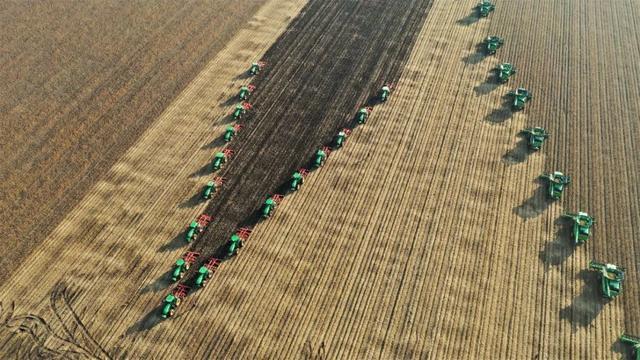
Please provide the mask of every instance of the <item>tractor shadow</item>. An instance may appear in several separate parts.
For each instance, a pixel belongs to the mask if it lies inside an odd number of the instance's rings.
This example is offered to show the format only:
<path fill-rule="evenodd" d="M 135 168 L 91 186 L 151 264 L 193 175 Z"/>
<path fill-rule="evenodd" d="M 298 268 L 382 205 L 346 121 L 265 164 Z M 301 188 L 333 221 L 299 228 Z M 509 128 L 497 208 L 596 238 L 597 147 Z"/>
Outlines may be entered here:
<path fill-rule="evenodd" d="M 547 269 L 551 266 L 559 266 L 569 257 L 573 254 L 575 247 L 571 240 L 571 227 L 567 226 L 567 222 L 561 216 L 554 221 L 554 226 L 557 228 L 554 241 L 546 243 L 543 250 L 539 252 L 539 259 L 546 265 Z"/>
<path fill-rule="evenodd" d="M 382 104 L 383 102 L 380 98 L 378 93 L 376 92 L 375 94 L 370 96 L 367 100 L 364 105 L 364 107 L 373 107 L 377 105 Z M 355 116 L 358 114 L 355 114 L 352 120 L 355 120 Z M 352 121 L 356 123 L 358 122 L 356 121 Z"/>
<path fill-rule="evenodd" d="M 480 20 L 480 18 L 477 13 L 479 11 L 475 8 L 473 8 L 472 13 L 463 18 L 456 21 L 456 25 L 457 24 L 461 26 L 468 26 L 472 25 Z"/>
<path fill-rule="evenodd" d="M 477 86 L 473 89 L 475 93 L 479 96 L 486 95 L 490 93 L 500 87 L 498 75 L 496 70 L 492 69 L 485 82 Z"/>
<path fill-rule="evenodd" d="M 198 192 L 193 195 L 188 199 L 178 205 L 178 208 L 182 209 L 185 208 L 191 208 L 205 201 L 202 197 L 201 193 Z"/>
<path fill-rule="evenodd" d="M 158 278 L 151 283 L 142 288 L 140 291 L 141 294 L 145 294 L 149 292 L 153 292 L 154 293 L 167 288 L 171 283 L 171 277 L 173 271 L 169 270 L 163 274 Z"/>
<path fill-rule="evenodd" d="M 505 94 L 503 98 L 502 105 L 500 108 L 494 110 L 486 116 L 485 116 L 484 120 L 490 123 L 495 124 L 500 124 L 512 118 L 513 112 L 511 109 L 511 97 Z"/>
<path fill-rule="evenodd" d="M 462 58 L 462 60 L 465 64 L 470 65 L 474 65 L 479 63 L 483 61 L 488 55 L 486 54 L 484 41 L 475 45 L 475 52 L 472 53 Z"/>
<path fill-rule="evenodd" d="M 610 348 L 611 351 L 615 353 L 619 354 L 619 358 L 624 359 L 635 359 L 633 356 L 633 350 L 632 346 L 625 344 L 619 339 L 617 339 L 612 345 Z"/>
<path fill-rule="evenodd" d="M 250 74 L 248 70 L 244 71 L 240 74 L 236 75 L 234 78 L 234 80 L 239 80 L 248 79 L 253 77 L 254 76 Z"/>
<path fill-rule="evenodd" d="M 232 95 L 225 100 L 219 103 L 220 106 L 230 106 L 238 103 L 242 101 L 243 100 L 240 100 L 238 95 Z"/>
<path fill-rule="evenodd" d="M 126 331 L 125 335 L 129 336 L 139 332 L 143 332 L 151 329 L 164 320 L 160 315 L 161 306 L 157 306 L 149 312 L 141 319 L 137 322 L 129 327 Z"/>
<path fill-rule="evenodd" d="M 531 153 L 528 146 L 528 142 L 526 138 L 522 135 L 518 133 L 518 137 L 520 138 L 515 147 L 509 150 L 502 156 L 502 160 L 505 164 L 509 165 L 513 165 L 524 162 L 527 158 L 530 153 Z"/>
<path fill-rule="evenodd" d="M 190 173 L 189 178 L 196 178 L 205 176 L 209 175 L 214 172 L 212 166 L 210 162 L 207 162 L 206 164 L 202 166 L 202 167 L 191 174 Z"/>
<path fill-rule="evenodd" d="M 204 145 L 199 149 L 212 149 L 221 147 L 225 145 L 226 144 L 224 140 L 224 134 L 219 137 L 215 139 L 209 143 L 205 145 Z"/>
<path fill-rule="evenodd" d="M 599 314 L 609 301 L 599 293 L 600 283 L 598 272 L 584 269 L 578 273 L 578 277 L 583 280 L 584 284 L 581 294 L 574 298 L 571 304 L 560 311 L 560 318 L 570 322 L 574 332 L 579 328 L 584 328 L 591 325 L 593 321 Z"/>
<path fill-rule="evenodd" d="M 177 235 L 168 243 L 163 245 L 159 248 L 159 252 L 164 252 L 176 250 L 188 244 L 185 239 L 186 234 L 186 230 L 183 230 Z"/>
<path fill-rule="evenodd" d="M 535 181 L 540 186 L 536 189 L 531 197 L 518 206 L 513 208 L 513 212 L 520 217 L 526 220 L 532 218 L 536 217 L 543 213 L 549 206 L 553 201 L 547 197 L 547 183 L 543 180 L 537 177 Z"/>

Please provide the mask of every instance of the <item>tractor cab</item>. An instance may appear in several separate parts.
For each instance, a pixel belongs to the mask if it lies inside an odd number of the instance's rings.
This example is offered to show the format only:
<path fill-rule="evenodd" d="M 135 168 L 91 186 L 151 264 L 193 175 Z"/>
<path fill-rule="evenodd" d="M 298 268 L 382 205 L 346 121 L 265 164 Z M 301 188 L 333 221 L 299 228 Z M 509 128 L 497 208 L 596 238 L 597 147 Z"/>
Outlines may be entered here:
<path fill-rule="evenodd" d="M 625 269 L 612 264 L 599 263 L 591 260 L 589 268 L 600 272 L 601 282 L 601 289 L 604 297 L 612 299 L 619 295 L 622 290 L 622 283 L 624 279 Z"/>
<path fill-rule="evenodd" d="M 249 72 L 250 75 L 257 75 L 263 68 L 265 64 L 264 62 L 260 61 L 258 62 L 253 62 L 250 67 Z"/>
<path fill-rule="evenodd" d="M 243 244 L 242 238 L 237 234 L 235 234 L 231 236 L 228 247 L 227 257 L 231 257 L 236 255 L 239 248 L 242 248 Z"/>
<path fill-rule="evenodd" d="M 239 91 L 238 96 L 240 100 L 247 100 L 251 95 L 255 89 L 255 86 L 253 85 L 245 85 L 247 86 L 242 86 Z"/>
<path fill-rule="evenodd" d="M 487 53 L 491 55 L 496 53 L 497 49 L 499 49 L 504 43 L 504 39 L 501 38 L 497 36 L 490 36 L 485 39 L 486 49 Z"/>
<path fill-rule="evenodd" d="M 167 295 L 163 301 L 161 309 L 161 314 L 162 318 L 166 318 L 174 316 L 177 308 L 180 304 L 182 299 L 186 296 L 189 290 L 189 287 L 182 285 L 178 285 L 173 291 L 173 292 Z"/>
<path fill-rule="evenodd" d="M 528 141 L 528 145 L 530 149 L 535 151 L 539 150 L 542 146 L 545 140 L 549 137 L 549 133 L 545 129 L 541 127 L 530 128 L 524 129 L 521 133 L 525 135 Z"/>
<path fill-rule="evenodd" d="M 517 88 L 515 91 L 511 91 L 507 94 L 514 97 L 514 101 L 512 105 L 513 109 L 515 110 L 519 110 L 523 109 L 525 104 L 532 99 L 532 95 L 529 91 L 524 88 L 520 87 L 521 88 Z"/>
<path fill-rule="evenodd" d="M 345 143 L 346 139 L 350 133 L 350 130 L 346 129 L 342 129 L 342 130 L 338 132 L 334 138 L 333 143 L 333 148 L 336 149 L 340 148 Z"/>
<path fill-rule="evenodd" d="M 327 146 L 317 150 L 316 154 L 315 155 L 313 165 L 317 168 L 323 166 L 330 152 L 330 150 Z"/>
<path fill-rule="evenodd" d="M 197 221 L 192 221 L 189 226 L 186 233 L 186 241 L 189 242 L 195 238 L 198 230 L 198 225 Z"/>
<path fill-rule="evenodd" d="M 498 78 L 499 82 L 503 83 L 507 82 L 510 77 L 516 73 L 516 69 L 515 68 L 512 64 L 508 63 L 503 63 L 499 65 L 498 70 Z"/>
<path fill-rule="evenodd" d="M 384 84 L 386 85 L 383 85 L 380 91 L 380 101 L 385 102 L 388 98 L 390 94 L 391 88 L 392 90 L 392 85 L 388 84 Z"/>
<path fill-rule="evenodd" d="M 266 218 L 270 217 L 275 210 L 277 206 L 281 201 L 283 197 L 282 195 L 276 194 L 275 194 L 266 199 L 265 203 L 263 204 L 262 211 L 262 218 Z"/>
<path fill-rule="evenodd" d="M 562 193 L 564 190 L 566 185 L 570 184 L 570 177 L 565 175 L 562 172 L 556 171 L 554 173 L 548 174 L 544 174 L 539 177 L 549 182 L 548 189 L 548 196 L 552 199 L 556 200 L 560 198 Z"/>
<path fill-rule="evenodd" d="M 298 171 L 294 172 L 291 178 L 290 183 L 290 190 L 293 191 L 297 191 L 304 182 L 304 178 L 308 173 L 308 171 L 304 169 L 299 169 Z"/>

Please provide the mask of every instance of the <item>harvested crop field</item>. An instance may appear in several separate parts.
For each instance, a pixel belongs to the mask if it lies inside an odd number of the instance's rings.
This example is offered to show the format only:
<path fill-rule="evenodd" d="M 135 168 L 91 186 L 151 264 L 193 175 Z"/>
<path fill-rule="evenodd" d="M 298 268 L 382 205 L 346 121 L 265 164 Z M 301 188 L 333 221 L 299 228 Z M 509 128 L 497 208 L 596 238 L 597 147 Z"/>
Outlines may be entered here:
<path fill-rule="evenodd" d="M 0 225 L 4 255 L 0 261 L 0 283 L 6 278 L 15 262 L 20 262 L 49 233 L 138 138 L 157 117 L 251 17 L 264 1 L 255 0 L 225 1 L 220 0 L 127 2 L 123 1 L 99 1 L 77 2 L 64 0 L 40 2 L 7 1 L 0 4 L 0 151 L 0 211 L 3 221 Z"/>
<path fill-rule="evenodd" d="M 333 358 L 431 358 L 438 359 L 625 358 L 631 350 L 616 340 L 622 332 L 640 335 L 639 252 L 634 232 L 639 216 L 637 147 L 640 50 L 635 20 L 640 8 L 635 2 L 555 1 L 498 2 L 488 18 L 476 18 L 473 1 L 322 1 L 268 0 L 250 24 L 207 66 L 48 237 L 2 287 L 0 349 L 7 353 L 110 357 Z M 173 319 L 160 320 L 158 305 L 171 288 L 168 279 L 171 263 L 191 247 L 209 257 L 241 225 L 256 225 L 237 256 L 222 264 L 206 287 L 187 296 Z M 353 126 L 354 111 L 387 80 L 396 83 L 388 103 L 376 104 L 366 124 L 356 126 L 344 147 L 331 153 L 325 165 L 310 174 L 299 192 L 287 195 L 269 220 L 257 223 L 253 215 L 262 202 L 342 126 Z M 210 157 L 222 148 L 221 136 L 238 87 L 250 80 L 240 75 L 248 62 L 262 57 L 267 60 L 267 69 L 256 79 L 255 110 L 241 121 L 246 126 L 229 145 L 236 152 L 221 173 L 228 180 L 208 205 L 197 200 L 204 183 L 211 178 Z M 611 301 L 603 301 L 595 273 L 586 271 L 591 258 L 626 267 L 623 294 Z M 570 224 L 559 219 L 562 212 L 587 211 L 598 219 L 589 242 L 575 247 L 569 236 Z M 543 185 L 535 181 L 540 172 L 562 170 L 573 178 L 560 201 L 547 202 Z M 217 216 L 207 232 L 189 247 L 183 242 L 186 223 L 203 211 Z M 544 126 L 552 135 L 539 152 L 529 152 L 517 132 L 529 126 Z M 522 112 L 512 112 L 505 94 L 517 86 L 527 87 L 535 95 Z M 504 85 L 497 85 L 492 69 L 505 60 L 514 63 L 519 71 Z M 478 44 L 490 34 L 506 38 L 495 56 L 485 56 Z"/>

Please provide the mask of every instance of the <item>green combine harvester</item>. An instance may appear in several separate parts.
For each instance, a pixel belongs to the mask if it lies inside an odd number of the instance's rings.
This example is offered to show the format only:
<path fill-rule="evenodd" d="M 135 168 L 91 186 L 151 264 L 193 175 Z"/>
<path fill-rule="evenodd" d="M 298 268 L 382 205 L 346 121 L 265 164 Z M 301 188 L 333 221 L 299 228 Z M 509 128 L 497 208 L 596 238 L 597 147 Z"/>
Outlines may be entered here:
<path fill-rule="evenodd" d="M 608 264 L 591 261 L 589 265 L 589 268 L 600 272 L 600 277 L 602 282 L 601 288 L 604 298 L 612 299 L 619 295 L 622 291 L 622 283 L 624 279 L 625 269 L 612 264 Z"/>
<path fill-rule="evenodd" d="M 633 351 L 635 358 L 635 360 L 640 360 L 640 337 L 636 337 L 631 335 L 626 334 L 622 334 L 620 337 L 620 341 L 624 343 L 626 343 L 632 346 L 633 347 Z"/>
<path fill-rule="evenodd" d="M 490 55 L 492 55 L 496 53 L 497 49 L 499 49 L 504 43 L 504 39 L 501 38 L 497 36 L 490 36 L 485 39 L 486 48 L 486 52 Z"/>
<path fill-rule="evenodd" d="M 356 117 L 358 124 L 365 124 L 373 108 L 369 107 L 363 107 L 357 112 Z"/>
<path fill-rule="evenodd" d="M 194 221 L 192 221 L 187 229 L 185 237 L 186 241 L 190 242 L 196 239 L 197 236 L 205 230 L 213 219 L 212 217 L 204 214 L 202 214 Z"/>
<path fill-rule="evenodd" d="M 237 120 L 241 118 L 248 111 L 252 109 L 253 107 L 250 103 L 246 102 L 242 102 L 242 103 L 236 105 L 232 114 L 233 119 Z"/>
<path fill-rule="evenodd" d="M 531 100 L 532 99 L 532 95 L 529 91 L 524 88 L 519 87 L 521 88 L 517 88 L 515 91 L 511 91 L 507 94 L 514 97 L 514 101 L 512 105 L 513 109 L 516 110 L 522 110 L 527 102 Z"/>
<path fill-rule="evenodd" d="M 562 172 L 556 171 L 552 173 L 547 173 L 540 175 L 540 178 L 549 182 L 548 189 L 548 196 L 552 199 L 556 200 L 560 199 L 561 195 L 565 188 L 570 182 L 570 177 L 565 175 Z"/>
<path fill-rule="evenodd" d="M 174 316 L 178 306 L 180 305 L 181 301 L 187 294 L 190 288 L 180 283 L 173 291 L 173 292 L 167 295 L 163 301 L 161 309 L 161 314 L 162 318 L 166 318 Z"/>
<path fill-rule="evenodd" d="M 172 281 L 174 282 L 178 280 L 183 278 L 184 274 L 188 271 L 190 267 L 195 261 L 200 254 L 196 252 L 187 252 L 184 256 L 176 261 L 172 275 Z"/>
<path fill-rule="evenodd" d="M 325 146 L 324 148 L 318 149 L 314 156 L 313 165 L 316 168 L 322 167 L 327 158 L 331 151 L 328 147 Z"/>
<path fill-rule="evenodd" d="M 495 10 L 495 5 L 493 4 L 488 0 L 482 0 L 480 4 L 477 7 L 479 11 L 479 15 L 482 17 L 486 17 L 490 14 L 489 13 Z"/>
<path fill-rule="evenodd" d="M 498 81 L 501 83 L 506 83 L 512 75 L 516 74 L 517 71 L 513 65 L 509 63 L 503 63 L 499 65 L 497 69 L 498 73 Z"/>
<path fill-rule="evenodd" d="M 536 151 L 540 149 L 545 141 L 550 135 L 544 128 L 540 127 L 535 127 L 531 128 L 526 128 L 520 132 L 527 138 L 528 143 L 528 147 L 532 150 Z"/>
<path fill-rule="evenodd" d="M 233 125 L 229 125 L 225 130 L 224 139 L 225 143 L 227 143 L 231 141 L 238 133 L 242 128 L 244 126 L 237 124 Z"/>
<path fill-rule="evenodd" d="M 255 86 L 250 84 L 251 85 L 242 86 L 239 91 L 238 96 L 241 101 L 244 100 L 248 100 L 249 96 L 251 96 L 254 90 L 255 90 Z"/>
<path fill-rule="evenodd" d="M 221 187 L 224 181 L 224 179 L 220 177 L 215 177 L 215 178 L 207 183 L 203 189 L 202 198 L 206 200 L 211 199 L 213 195 L 217 190 L 217 189 Z"/>
<path fill-rule="evenodd" d="M 393 87 L 391 84 L 384 84 L 380 90 L 379 97 L 380 101 L 383 102 L 387 101 L 388 98 Z"/>
<path fill-rule="evenodd" d="M 256 75 L 260 73 L 266 64 L 264 61 L 259 61 L 257 62 L 253 62 L 250 67 L 249 72 L 250 75 Z"/>
<path fill-rule="evenodd" d="M 233 153 L 234 152 L 230 149 L 225 149 L 223 150 L 224 151 L 218 152 L 214 155 L 214 159 L 212 161 L 212 166 L 214 171 L 218 170 L 226 163 L 228 159 Z"/>
<path fill-rule="evenodd" d="M 562 217 L 571 219 L 573 223 L 572 232 L 572 237 L 576 246 L 586 242 L 588 240 L 590 233 L 590 229 L 595 223 L 595 218 L 590 216 L 584 212 L 580 212 L 576 213 L 566 213 L 562 215 Z"/>
<path fill-rule="evenodd" d="M 293 191 L 297 191 L 304 182 L 304 179 L 308 173 L 309 172 L 305 169 L 299 169 L 298 171 L 294 172 L 290 180 L 290 190 Z"/>
<path fill-rule="evenodd" d="M 250 235 L 252 230 L 248 228 L 241 228 L 233 235 L 232 235 L 228 244 L 227 258 L 229 258 L 236 255 L 238 250 L 243 247 L 243 243 Z"/>
<path fill-rule="evenodd" d="M 282 200 L 283 196 L 278 194 L 276 194 L 267 198 L 267 199 L 263 205 L 261 213 L 263 218 L 268 218 L 272 215 L 276 208 Z"/>
<path fill-rule="evenodd" d="M 195 287 L 198 288 L 204 287 L 215 271 L 219 267 L 221 260 L 216 258 L 212 258 L 199 268 L 198 272 L 194 281 Z"/>
<path fill-rule="evenodd" d="M 340 130 L 336 135 L 333 140 L 333 149 L 337 149 L 341 148 L 346 141 L 347 137 L 351 134 L 351 130 L 345 128 L 345 129 Z"/>

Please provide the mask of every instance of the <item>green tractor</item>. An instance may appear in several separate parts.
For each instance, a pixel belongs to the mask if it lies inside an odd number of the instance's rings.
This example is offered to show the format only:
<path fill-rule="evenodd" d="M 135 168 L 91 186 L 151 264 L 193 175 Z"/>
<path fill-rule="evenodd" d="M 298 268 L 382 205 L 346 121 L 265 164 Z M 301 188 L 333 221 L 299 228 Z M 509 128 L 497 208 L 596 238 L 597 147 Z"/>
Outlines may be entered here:
<path fill-rule="evenodd" d="M 234 152 L 230 149 L 224 149 L 223 151 L 219 152 L 218 152 L 214 155 L 214 159 L 212 161 L 212 166 L 214 171 L 218 170 L 225 164 L 228 159 L 233 153 Z"/>
<path fill-rule="evenodd" d="M 249 72 L 250 75 L 256 75 L 260 73 L 263 69 L 266 64 L 267 63 L 263 61 L 259 61 L 257 62 L 253 62 L 250 67 Z"/>
<path fill-rule="evenodd" d="M 208 182 L 205 186 L 202 194 L 202 198 L 206 200 L 211 199 L 214 193 L 222 186 L 224 182 L 224 178 L 220 177 L 215 177 L 214 179 Z"/>
<path fill-rule="evenodd" d="M 174 282 L 178 280 L 183 278 L 184 274 L 188 271 L 190 267 L 195 261 L 200 254 L 196 252 L 187 252 L 184 256 L 176 261 L 172 275 L 172 281 Z"/>
<path fill-rule="evenodd" d="M 250 84 L 251 85 L 246 85 L 241 87 L 239 92 L 238 95 L 238 96 L 241 101 L 246 100 L 248 100 L 249 96 L 251 96 L 254 90 L 255 90 L 255 86 Z"/>
<path fill-rule="evenodd" d="M 344 128 L 337 133 L 333 140 L 333 144 L 332 144 L 334 149 L 337 149 L 342 147 L 346 141 L 347 137 L 351 134 L 351 130 Z"/>
<path fill-rule="evenodd" d="M 486 50 L 489 55 L 492 55 L 496 53 L 497 49 L 499 49 L 504 43 L 504 39 L 501 38 L 497 36 L 490 36 L 485 39 Z"/>
<path fill-rule="evenodd" d="M 531 100 L 532 99 L 532 95 L 529 91 L 524 88 L 520 87 L 513 91 L 508 92 L 508 95 L 514 97 L 514 101 L 512 105 L 513 109 L 517 111 L 518 110 L 522 110 L 527 102 Z"/>
<path fill-rule="evenodd" d="M 619 295 L 622 290 L 622 283 L 624 279 L 625 269 L 612 264 L 608 264 L 591 261 L 589 265 L 589 268 L 600 272 L 601 282 L 601 288 L 604 298 L 612 299 Z"/>
<path fill-rule="evenodd" d="M 391 84 L 384 84 L 380 90 L 379 93 L 379 100 L 382 102 L 386 102 L 389 96 L 392 89 L 393 89 L 393 85 Z"/>
<path fill-rule="evenodd" d="M 163 301 L 161 309 L 161 314 L 162 318 L 174 317 L 176 311 L 182 300 L 187 294 L 190 288 L 184 285 L 180 284 L 173 290 L 173 292 L 167 295 Z"/>
<path fill-rule="evenodd" d="M 365 124 L 372 110 L 373 110 L 372 107 L 363 107 L 357 112 L 356 117 L 358 124 Z"/>
<path fill-rule="evenodd" d="M 481 2 L 477 7 L 479 11 L 479 15 L 482 17 L 486 17 L 490 14 L 489 13 L 495 10 L 495 5 L 493 4 L 488 0 L 481 0 Z"/>
<path fill-rule="evenodd" d="M 232 235 L 228 244 L 227 258 L 229 258 L 236 255 L 238 250 L 243 247 L 243 242 L 247 240 L 252 231 L 250 228 L 241 228 L 233 235 Z"/>
<path fill-rule="evenodd" d="M 640 337 L 636 337 L 631 335 L 626 334 L 622 334 L 620 337 L 620 341 L 624 343 L 630 344 L 633 348 L 634 353 L 635 357 L 635 360 L 640 360 Z"/>
<path fill-rule="evenodd" d="M 324 148 L 318 149 L 314 156 L 313 165 L 316 169 L 323 166 L 331 151 L 331 149 L 330 148 L 325 146 Z"/>
<path fill-rule="evenodd" d="M 265 202 L 262 207 L 262 212 L 261 210 L 262 216 L 264 219 L 268 218 L 272 215 L 276 208 L 280 203 L 283 198 L 283 196 L 279 194 L 275 194 L 275 195 L 269 197 Z"/>
<path fill-rule="evenodd" d="M 194 282 L 196 288 L 200 288 L 205 286 L 207 282 L 212 276 L 215 271 L 219 266 L 222 260 L 215 258 L 210 258 L 209 261 L 199 268 L 199 269 Z"/>
<path fill-rule="evenodd" d="M 498 81 L 501 83 L 506 83 L 511 76 L 515 74 L 517 72 L 515 68 L 512 64 L 508 63 L 503 63 L 499 65 L 497 69 L 498 73 Z"/>
<path fill-rule="evenodd" d="M 225 130 L 224 139 L 225 143 L 227 143 L 231 141 L 238 133 L 242 128 L 244 126 L 237 124 L 233 125 L 229 125 Z"/>
<path fill-rule="evenodd" d="M 531 150 L 537 151 L 541 148 L 544 142 L 550 135 L 544 128 L 540 127 L 534 127 L 532 128 L 527 128 L 519 132 L 527 138 L 528 146 Z"/>
<path fill-rule="evenodd" d="M 549 182 L 548 189 L 548 195 L 551 199 L 556 200 L 560 199 L 561 195 L 565 188 L 570 182 L 570 177 L 558 171 L 551 173 L 547 173 L 540 175 L 540 178 Z"/>
<path fill-rule="evenodd" d="M 187 242 L 190 242 L 196 239 L 197 236 L 203 232 L 207 228 L 209 224 L 213 219 L 210 215 L 201 214 L 195 221 L 192 221 L 187 229 L 185 237 Z"/>
<path fill-rule="evenodd" d="M 241 103 L 236 105 L 232 114 L 233 119 L 237 120 L 241 118 L 248 111 L 252 109 L 254 107 L 248 102 L 245 101 Z"/>
<path fill-rule="evenodd" d="M 304 169 L 299 169 L 298 171 L 294 172 L 290 180 L 290 190 L 293 191 L 297 191 L 304 182 L 304 178 L 308 175 L 308 170 Z"/>
<path fill-rule="evenodd" d="M 571 219 L 573 223 L 572 232 L 572 236 L 575 244 L 578 245 L 584 243 L 588 240 L 590 233 L 590 229 L 595 223 L 595 218 L 590 216 L 584 212 L 580 212 L 576 213 L 566 213 L 562 215 L 562 217 Z"/>

